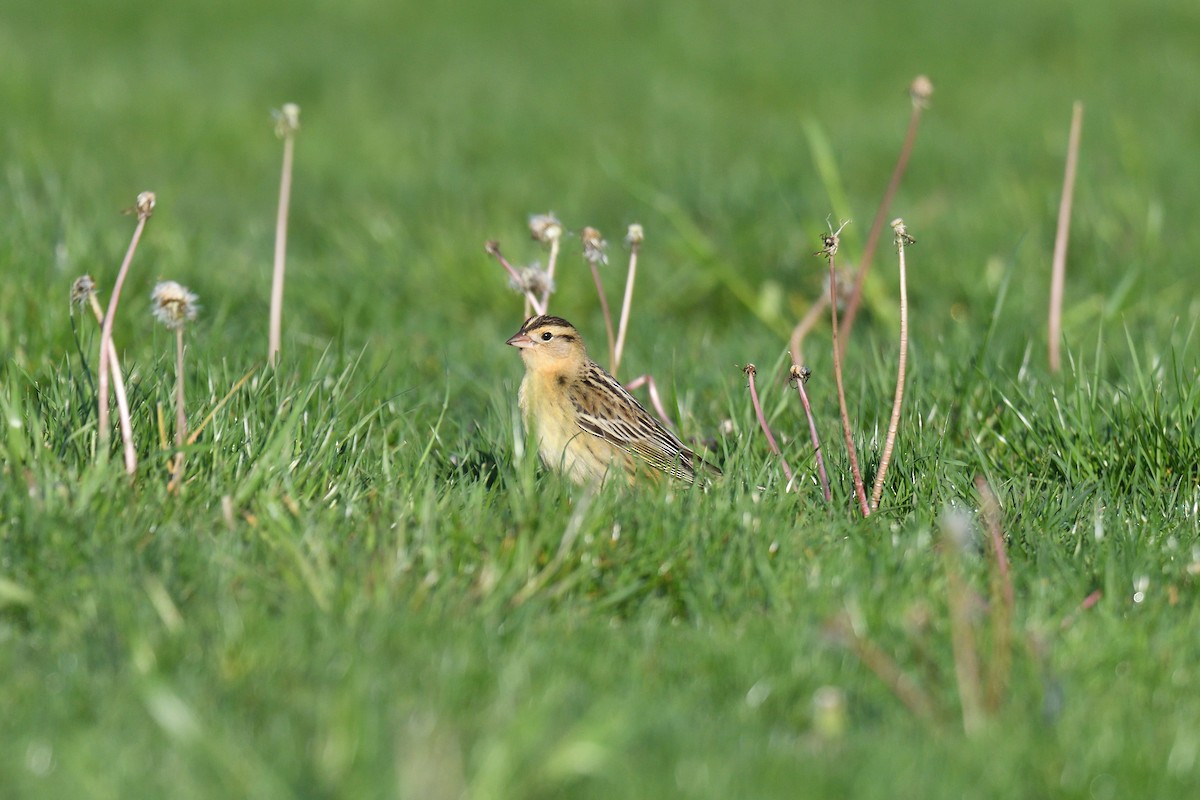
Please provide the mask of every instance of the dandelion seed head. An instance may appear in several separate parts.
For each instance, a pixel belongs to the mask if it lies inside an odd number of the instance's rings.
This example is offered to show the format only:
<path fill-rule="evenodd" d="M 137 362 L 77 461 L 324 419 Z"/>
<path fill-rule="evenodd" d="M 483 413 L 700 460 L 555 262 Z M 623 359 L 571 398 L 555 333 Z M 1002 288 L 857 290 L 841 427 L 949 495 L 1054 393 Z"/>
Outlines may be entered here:
<path fill-rule="evenodd" d="M 634 223 L 629 225 L 625 239 L 626 243 L 632 246 L 641 244 L 644 240 L 644 231 L 642 225 L 638 223 Z"/>
<path fill-rule="evenodd" d="M 70 295 L 70 302 L 72 306 L 79 306 L 81 307 L 87 303 L 90 296 L 94 294 L 95 290 L 95 283 L 90 275 L 84 274 L 77 278 L 72 284 Z"/>
<path fill-rule="evenodd" d="M 510 288 L 519 293 L 528 292 L 536 296 L 551 294 L 555 289 L 554 283 L 547 271 L 536 263 L 518 270 L 517 278 L 510 277 L 509 282 Z"/>
<path fill-rule="evenodd" d="M 921 108 L 927 108 L 934 89 L 932 82 L 926 75 L 918 75 L 911 83 L 909 89 L 910 96 L 914 105 Z"/>
<path fill-rule="evenodd" d="M 137 195 L 135 206 L 139 218 L 147 218 L 152 215 L 156 204 L 156 196 L 154 192 L 150 191 L 143 191 Z"/>
<path fill-rule="evenodd" d="M 279 109 L 271 112 L 275 122 L 275 132 L 278 137 L 283 138 L 294 133 L 300 129 L 299 119 L 300 107 L 294 103 L 286 103 Z"/>
<path fill-rule="evenodd" d="M 790 369 L 790 379 L 793 381 L 798 381 L 803 384 L 806 384 L 811 376 L 812 371 L 809 367 L 793 364 Z"/>
<path fill-rule="evenodd" d="M 530 215 L 528 219 L 529 230 L 533 239 L 543 243 L 550 243 L 560 239 L 564 231 L 562 224 L 551 211 L 547 213 Z"/>
<path fill-rule="evenodd" d="M 170 330 L 181 329 L 187 322 L 196 319 L 199 309 L 197 295 L 175 281 L 162 281 L 157 283 L 152 293 L 152 312 L 156 319 Z"/>
<path fill-rule="evenodd" d="M 585 227 L 580 234 L 583 246 L 583 254 L 585 259 L 595 265 L 607 265 L 607 256 L 605 250 L 607 244 L 598 230 L 592 227 Z"/>

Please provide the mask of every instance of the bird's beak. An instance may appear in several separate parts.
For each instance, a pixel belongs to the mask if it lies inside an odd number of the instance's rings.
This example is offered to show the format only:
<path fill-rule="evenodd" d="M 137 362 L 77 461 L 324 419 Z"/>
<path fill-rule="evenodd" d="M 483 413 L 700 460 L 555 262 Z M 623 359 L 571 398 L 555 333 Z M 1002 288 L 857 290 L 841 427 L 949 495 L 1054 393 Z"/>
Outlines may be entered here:
<path fill-rule="evenodd" d="M 508 339 L 506 343 L 512 346 L 524 349 L 534 347 L 534 341 L 529 335 L 519 332 Z"/>

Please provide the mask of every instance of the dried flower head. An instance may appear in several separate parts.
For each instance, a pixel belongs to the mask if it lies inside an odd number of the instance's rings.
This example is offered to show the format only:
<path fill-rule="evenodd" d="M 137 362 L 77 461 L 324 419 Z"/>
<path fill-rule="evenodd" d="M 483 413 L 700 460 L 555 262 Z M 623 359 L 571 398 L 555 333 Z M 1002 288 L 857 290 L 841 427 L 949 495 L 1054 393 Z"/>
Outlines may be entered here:
<path fill-rule="evenodd" d="M 898 247 L 915 244 L 915 239 L 909 235 L 906 225 L 900 217 L 889 223 L 895 234 L 895 241 Z"/>
<path fill-rule="evenodd" d="M 830 225 L 830 231 L 822 236 L 822 241 L 823 245 L 822 249 L 815 252 L 814 255 L 824 256 L 828 259 L 836 255 L 840 245 L 840 232 L 849 224 L 850 220 L 846 220 L 840 223 L 839 227 L 834 231 Z"/>
<path fill-rule="evenodd" d="M 914 106 L 924 109 L 928 107 L 930 98 L 934 89 L 932 82 L 926 75 L 919 75 L 910 83 L 909 92 Z"/>
<path fill-rule="evenodd" d="M 545 214 L 529 215 L 528 224 L 533 239 L 543 243 L 549 243 L 560 239 L 564 231 L 562 224 L 554 215 L 552 211 Z"/>
<path fill-rule="evenodd" d="M 797 381 L 806 385 L 812 373 L 810 367 L 793 364 L 790 369 L 790 380 Z"/>
<path fill-rule="evenodd" d="M 640 245 L 644 240 L 644 231 L 642 225 L 638 223 L 634 223 L 628 226 L 625 242 L 631 246 Z"/>
<path fill-rule="evenodd" d="M 294 133 L 300 129 L 299 119 L 300 107 L 294 103 L 286 103 L 279 109 L 271 112 L 275 122 L 275 132 L 278 137 L 283 138 Z"/>
<path fill-rule="evenodd" d="M 580 234 L 583 246 L 583 254 L 585 259 L 593 264 L 607 264 L 607 257 L 605 250 L 607 244 L 598 230 L 592 227 L 585 227 Z"/>
<path fill-rule="evenodd" d="M 70 295 L 70 302 L 72 307 L 77 306 L 83 307 L 89 300 L 90 296 L 94 294 L 95 290 L 95 283 L 90 275 L 84 274 L 76 279 L 72 285 Z"/>
<path fill-rule="evenodd" d="M 198 297 L 176 281 L 160 281 L 155 287 L 152 293 L 153 313 L 156 319 L 169 329 L 176 330 L 183 327 L 187 322 L 195 319 L 199 310 Z"/>
<path fill-rule="evenodd" d="M 155 209 L 156 201 L 156 196 L 154 192 L 150 191 L 143 191 L 137 195 L 135 205 L 132 210 L 126 210 L 124 213 L 136 212 L 139 219 L 144 219 L 150 217 Z"/>
<path fill-rule="evenodd" d="M 755 376 L 757 371 L 756 366 L 752 363 L 747 363 L 743 368 L 743 373 L 749 377 Z"/>
<path fill-rule="evenodd" d="M 516 277 L 510 277 L 509 286 L 518 293 L 528 292 L 536 296 L 551 294 L 555 288 L 554 283 L 547 271 L 542 268 L 539 264 L 535 263 L 519 270 Z"/>
<path fill-rule="evenodd" d="M 494 256 L 500 256 L 500 243 L 496 240 L 487 240 L 485 243 L 485 253 Z"/>

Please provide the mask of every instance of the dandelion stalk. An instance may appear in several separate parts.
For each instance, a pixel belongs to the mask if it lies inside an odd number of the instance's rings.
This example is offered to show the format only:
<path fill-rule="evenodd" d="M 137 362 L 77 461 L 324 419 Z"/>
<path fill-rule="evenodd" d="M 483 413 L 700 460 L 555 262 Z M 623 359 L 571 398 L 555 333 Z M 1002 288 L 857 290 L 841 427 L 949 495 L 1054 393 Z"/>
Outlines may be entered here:
<path fill-rule="evenodd" d="M 795 327 L 789 339 L 789 346 L 793 361 L 793 367 L 798 368 L 803 362 L 803 343 L 808 334 L 820 318 L 825 309 L 825 305 L 829 302 L 829 296 L 822 291 Z"/>
<path fill-rule="evenodd" d="M 842 324 L 841 338 L 848 343 L 860 303 L 864 284 L 892 201 L 905 172 L 914 144 L 921 115 L 928 106 L 934 88 L 928 77 L 919 74 L 910 85 L 909 90 L 912 106 L 909 124 L 896 165 L 877 211 L 867 238 L 853 289 L 847 304 Z"/>
<path fill-rule="evenodd" d="M 494 257 L 508 273 L 510 278 L 510 285 L 524 295 L 527 306 L 527 311 L 530 307 L 536 315 L 542 315 L 546 313 L 546 307 L 539 299 L 535 293 L 530 276 L 526 271 L 519 271 L 510 264 L 501 252 L 499 242 L 492 240 L 485 242 L 485 252 Z"/>
<path fill-rule="evenodd" d="M 615 342 L 612 318 L 602 284 L 598 268 L 602 264 L 607 264 L 606 243 L 597 229 L 590 227 L 585 227 L 581 233 L 581 237 L 583 245 L 583 254 L 590 267 L 605 322 L 609 356 L 610 371 L 614 371 L 613 364 L 615 357 Z"/>
<path fill-rule="evenodd" d="M 549 295 L 554 291 L 554 279 L 561 238 L 564 231 L 562 224 L 551 211 L 546 214 L 532 215 L 529 219 L 529 226 L 532 238 L 543 243 L 548 243 L 550 247 L 546 272 L 546 280 L 540 296 L 542 313 L 548 310 Z"/>
<path fill-rule="evenodd" d="M 1061 324 L 1067 253 L 1070 231 L 1071 214 L 1083 115 L 1083 103 L 1075 101 L 1073 108 L 1062 192 L 1059 210 L 1053 256 L 1048 325 L 1048 358 L 1050 370 L 1055 374 L 1061 370 Z"/>
<path fill-rule="evenodd" d="M 824 248 L 816 253 L 825 256 L 829 264 L 830 280 L 830 299 L 832 344 L 835 378 L 844 437 L 850 463 L 855 492 L 863 517 L 869 516 L 871 512 L 866 495 L 854 445 L 845 396 L 842 368 L 842 358 L 838 333 L 838 293 L 836 269 L 834 259 L 840 244 L 839 234 L 848 222 L 843 222 L 837 230 L 823 237 Z"/>
<path fill-rule="evenodd" d="M 299 128 L 299 107 L 293 103 L 286 103 L 274 114 L 276 122 L 276 135 L 283 140 L 283 153 L 278 208 L 277 212 L 273 276 L 270 308 L 268 362 L 272 368 L 277 365 L 281 343 L 281 333 L 288 218 L 293 169 L 294 146 L 295 134 Z"/>
<path fill-rule="evenodd" d="M 127 474 L 132 476 L 136 473 L 137 465 L 136 451 L 133 440 L 131 417 L 125 385 L 117 351 L 114 343 L 110 338 L 108 346 L 113 393 L 117 404 L 119 425 L 122 438 L 124 462 Z M 74 282 L 71 295 L 72 303 L 78 305 L 88 303 L 98 324 L 103 328 L 104 313 L 95 294 L 95 283 L 89 275 L 83 275 Z"/>
<path fill-rule="evenodd" d="M 756 373 L 756 367 L 752 363 L 746 365 L 743 370 L 748 379 L 748 383 L 752 401 L 759 425 L 767 440 L 770 450 L 780 461 L 787 483 L 785 491 L 791 491 L 794 479 L 793 473 L 788 463 L 782 454 L 764 414 L 757 392 L 755 379 Z"/>
<path fill-rule="evenodd" d="M 640 224 L 634 223 L 629 226 L 626 241 L 630 247 L 630 254 L 626 285 L 623 300 L 615 346 L 615 353 L 613 361 L 612 374 L 616 375 L 622 357 L 630 312 L 636 276 L 637 259 L 640 246 L 644 239 L 644 231 Z"/>
<path fill-rule="evenodd" d="M 908 341 L 908 310 L 906 280 L 905 246 L 914 243 L 902 220 L 898 218 L 891 223 L 895 236 L 899 262 L 900 320 L 900 337 L 897 380 L 892 411 L 885 443 L 873 488 L 871 500 L 871 511 L 877 511 L 883 491 L 885 478 L 892 454 L 899 423 L 905 387 L 907 349 Z"/>
<path fill-rule="evenodd" d="M 810 432 L 818 474 L 824 498 L 827 503 L 831 502 L 831 492 L 819 439 L 809 400 L 805 389 L 805 385 L 811 375 L 811 369 L 793 364 L 790 374 L 791 379 L 795 384 L 804 409 Z"/>
<path fill-rule="evenodd" d="M 176 373 L 175 402 L 176 408 L 175 443 L 177 450 L 168 489 L 172 493 L 178 491 L 182 484 L 184 473 L 184 455 L 183 448 L 187 439 L 187 423 L 184 390 L 185 373 L 184 368 L 184 330 L 186 323 L 195 319 L 199 309 L 197 296 L 175 281 L 165 281 L 157 284 L 152 294 L 153 312 L 155 318 L 176 335 Z"/>
<path fill-rule="evenodd" d="M 108 398 L 109 392 L 110 356 L 116 352 L 112 342 L 114 320 L 122 289 L 131 262 L 147 222 L 154 210 L 156 199 L 154 192 L 146 191 L 138 194 L 134 210 L 137 215 L 137 223 L 124 259 L 118 273 L 103 321 L 99 345 L 100 349 L 98 373 L 98 432 L 102 458 L 107 460 L 108 454 L 107 447 L 110 434 Z"/>

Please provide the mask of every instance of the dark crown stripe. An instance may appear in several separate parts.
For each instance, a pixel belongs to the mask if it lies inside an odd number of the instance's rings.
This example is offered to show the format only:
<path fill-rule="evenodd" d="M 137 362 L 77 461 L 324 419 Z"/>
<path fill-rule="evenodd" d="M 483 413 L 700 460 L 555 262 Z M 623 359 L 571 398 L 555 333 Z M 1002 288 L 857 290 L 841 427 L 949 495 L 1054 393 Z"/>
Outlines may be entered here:
<path fill-rule="evenodd" d="M 573 328 L 575 327 L 568 321 L 560 317 L 548 315 L 541 315 L 532 317 L 526 321 L 519 332 L 523 334 L 540 327 L 550 325 Z"/>

